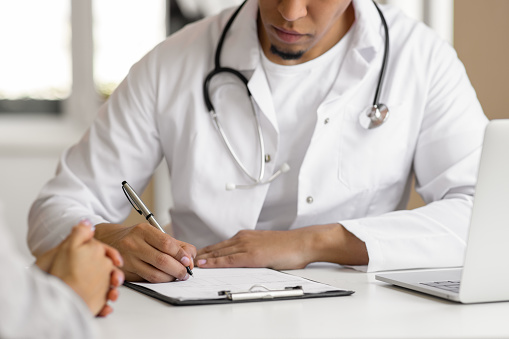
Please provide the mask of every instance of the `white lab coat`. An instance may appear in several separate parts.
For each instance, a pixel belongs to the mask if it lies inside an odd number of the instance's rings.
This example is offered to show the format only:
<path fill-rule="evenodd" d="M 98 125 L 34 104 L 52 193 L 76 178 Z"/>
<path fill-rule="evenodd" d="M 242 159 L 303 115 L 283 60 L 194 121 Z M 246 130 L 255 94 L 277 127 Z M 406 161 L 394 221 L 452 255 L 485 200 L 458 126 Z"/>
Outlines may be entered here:
<path fill-rule="evenodd" d="M 455 266 L 462 263 L 478 163 L 486 119 L 463 67 L 452 48 L 421 23 L 413 22 L 394 7 L 382 7 L 390 30 L 390 57 L 381 99 L 391 109 L 391 116 L 383 126 L 373 130 L 363 130 L 357 119 L 372 103 L 382 59 L 384 38 L 380 18 L 370 0 L 354 0 L 356 20 L 350 48 L 331 91 L 316 112 L 317 122 L 305 157 L 299 170 L 297 215 L 290 229 L 311 225 L 338 222 L 366 243 L 370 259 L 367 271 L 420 267 Z M 82 140 L 62 156 L 56 177 L 45 186 L 30 213 L 29 245 L 35 254 L 55 244 L 80 218 L 87 217 L 94 222 L 121 222 L 131 209 L 119 185 L 126 179 L 138 192 L 142 192 L 163 157 L 168 164 L 175 204 L 170 213 L 176 237 L 201 247 L 229 238 L 241 229 L 255 229 L 268 188 L 267 184 L 248 190 L 225 191 L 225 183 L 249 183 L 227 152 L 208 114 L 203 100 L 202 83 L 207 73 L 211 70 L 218 37 L 231 14 L 231 10 L 188 26 L 159 45 L 132 68 L 127 77 L 99 112 L 99 116 Z M 269 88 L 261 65 L 256 28 L 257 1 L 249 0 L 235 21 L 224 45 L 220 64 L 239 70 L 247 76 L 265 138 L 266 153 L 278 158 L 278 126 Z M 249 109 L 244 103 L 245 89 L 230 78 L 224 77 L 211 83 L 211 96 L 225 129 L 242 160 L 253 174 L 258 171 L 258 145 Z M 417 190 L 429 205 L 413 211 L 403 211 L 407 201 L 412 170 L 417 178 Z M 275 160 L 267 163 L 267 179 L 275 170 Z"/>
<path fill-rule="evenodd" d="M 76 338 L 90 339 L 98 337 L 99 333 L 92 314 L 83 300 L 68 286 L 57 278 L 41 271 L 37 266 L 26 268 L 23 260 L 16 251 L 9 235 L 2 222 L 2 218 L 0 214 L 0 269 L 2 273 L 0 281 L 0 338 L 6 339 L 13 338 L 35 339 L 44 338 L 61 339 Z"/>

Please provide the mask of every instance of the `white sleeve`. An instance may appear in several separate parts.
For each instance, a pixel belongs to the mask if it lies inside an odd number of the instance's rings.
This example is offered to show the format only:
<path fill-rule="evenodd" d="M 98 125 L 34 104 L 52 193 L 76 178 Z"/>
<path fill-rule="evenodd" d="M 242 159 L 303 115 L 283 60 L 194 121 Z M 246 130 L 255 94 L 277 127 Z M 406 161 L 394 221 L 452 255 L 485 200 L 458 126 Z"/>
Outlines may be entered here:
<path fill-rule="evenodd" d="M 131 207 L 121 188 L 122 181 L 126 180 L 137 191 L 141 193 L 148 183 L 152 174 L 162 159 L 162 151 L 159 139 L 159 133 L 155 120 L 155 82 L 152 78 L 155 73 L 150 53 L 134 66 L 127 77 L 118 87 L 109 99 L 100 109 L 98 117 L 78 144 L 70 148 L 62 155 L 55 177 L 44 186 L 29 212 L 29 224 L 28 243 L 32 252 L 37 255 L 57 245 L 69 232 L 72 226 L 78 223 L 80 219 L 87 218 L 94 224 L 106 222 L 121 223 L 129 214 Z"/>
<path fill-rule="evenodd" d="M 487 121 L 463 66 L 450 46 L 444 43 L 431 53 L 433 62 L 429 65 L 429 79 L 428 92 L 422 94 L 427 98 L 416 147 L 414 151 L 413 167 L 416 180 L 416 190 L 428 205 L 411 211 L 397 211 L 378 216 L 354 220 L 340 221 L 346 228 L 366 243 L 369 256 L 369 265 L 358 269 L 373 271 L 413 268 L 462 266 L 463 262 L 479 162 L 484 132 Z"/>
<path fill-rule="evenodd" d="M 26 268 L 23 261 L 15 251 L 4 228 L 0 224 L 0 268 L 2 275 L 0 282 L 0 338 L 82 338 L 86 339 L 98 337 L 98 330 L 93 320 L 93 316 L 82 299 L 77 296 L 73 290 L 57 278 L 40 271 L 37 267 Z"/>

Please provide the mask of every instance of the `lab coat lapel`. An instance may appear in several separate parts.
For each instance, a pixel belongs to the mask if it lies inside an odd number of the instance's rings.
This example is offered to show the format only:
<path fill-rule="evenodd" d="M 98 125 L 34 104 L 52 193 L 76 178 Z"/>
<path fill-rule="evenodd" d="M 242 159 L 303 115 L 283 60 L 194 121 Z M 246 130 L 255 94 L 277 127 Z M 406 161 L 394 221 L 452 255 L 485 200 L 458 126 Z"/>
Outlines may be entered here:
<path fill-rule="evenodd" d="M 256 0 L 248 0 L 232 24 L 224 42 L 220 60 L 222 66 L 233 68 L 242 72 L 252 72 L 259 63 L 259 43 L 257 33 L 257 16 L 258 6 Z M 232 9 L 231 14 L 228 14 L 227 18 L 228 20 L 233 12 Z"/>
<path fill-rule="evenodd" d="M 221 64 L 238 70 L 244 74 L 251 75 L 249 78 L 248 87 L 257 106 L 273 128 L 277 133 L 278 130 L 276 117 L 269 86 L 262 66 L 260 60 L 260 49 L 257 31 L 257 26 L 256 21 L 258 9 L 258 5 L 256 0 L 248 0 L 244 7 L 239 13 L 232 25 L 223 47 L 223 52 L 221 55 Z"/>
<path fill-rule="evenodd" d="M 256 21 L 258 9 L 258 0 L 248 0 L 234 21 L 225 39 L 220 59 L 221 66 L 232 68 L 240 72 L 249 79 L 248 86 L 254 101 L 254 105 L 260 117 L 265 143 L 266 151 L 274 154 L 277 147 L 277 125 L 270 90 L 263 68 L 260 63 L 260 53 Z M 229 213 L 221 213 L 213 223 L 224 225 L 233 225 L 234 229 L 254 229 L 268 189 L 268 185 L 263 185 L 246 190 L 227 191 L 223 188 L 219 196 L 215 196 L 215 200 L 221 203 L 217 210 L 225 210 Z M 236 170 L 237 176 L 228 177 L 228 181 L 241 184 L 249 184 L 250 182 L 240 171 Z M 269 162 L 266 166 L 266 173 L 272 173 L 274 164 Z M 234 9 L 225 15 L 223 27 L 234 11 Z M 248 139 L 256 143 L 256 137 Z M 226 234 L 223 236 L 232 236 L 232 234 Z M 253 158 L 259 155 L 252 154 Z M 275 128 L 270 128 L 271 124 Z M 231 206 L 236 206 L 232 210 Z"/>
<path fill-rule="evenodd" d="M 276 115 L 270 90 L 268 83 L 263 67 L 259 64 L 256 68 L 248 84 L 248 87 L 251 93 L 253 98 L 260 109 L 262 114 L 266 117 L 276 132 L 278 132 L 278 128 Z"/>
<path fill-rule="evenodd" d="M 355 22 L 353 26 L 351 34 L 353 34 L 347 54 L 338 74 L 338 78 L 325 101 L 329 102 L 337 99 L 338 96 L 342 96 L 356 90 L 371 68 L 381 63 L 383 55 L 383 47 L 384 39 L 380 17 L 371 1 L 359 0 L 354 0 L 353 4 L 355 12 Z"/>

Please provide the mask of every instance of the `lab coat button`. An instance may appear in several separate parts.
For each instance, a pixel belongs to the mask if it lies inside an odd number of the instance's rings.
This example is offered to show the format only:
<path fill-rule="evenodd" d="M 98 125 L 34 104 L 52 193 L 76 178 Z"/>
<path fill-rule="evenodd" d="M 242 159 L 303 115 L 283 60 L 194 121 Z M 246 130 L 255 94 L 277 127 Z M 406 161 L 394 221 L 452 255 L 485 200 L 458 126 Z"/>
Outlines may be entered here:
<path fill-rule="evenodd" d="M 324 120 L 324 124 L 328 124 L 330 120 L 331 119 L 327 118 Z"/>
<path fill-rule="evenodd" d="M 312 204 L 314 200 L 312 196 L 308 196 L 306 199 L 306 201 L 308 204 Z"/>
<path fill-rule="evenodd" d="M 266 154 L 265 157 L 265 162 L 267 163 L 271 161 L 271 157 L 270 154 Z"/>

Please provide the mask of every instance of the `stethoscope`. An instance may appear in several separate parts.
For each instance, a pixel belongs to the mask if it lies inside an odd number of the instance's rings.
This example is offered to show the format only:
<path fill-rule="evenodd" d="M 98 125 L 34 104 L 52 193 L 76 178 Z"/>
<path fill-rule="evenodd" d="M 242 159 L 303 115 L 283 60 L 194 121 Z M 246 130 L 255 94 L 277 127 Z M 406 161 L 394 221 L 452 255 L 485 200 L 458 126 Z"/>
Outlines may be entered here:
<path fill-rule="evenodd" d="M 248 79 L 237 70 L 227 67 L 220 66 L 220 57 L 225 38 L 233 22 L 244 5 L 248 1 L 246 0 L 239 6 L 230 18 L 222 32 L 216 49 L 215 58 L 215 67 L 206 77 L 203 84 L 203 93 L 206 106 L 220 136 L 234 161 L 246 176 L 247 176 L 254 182 L 251 184 L 245 184 L 241 185 L 232 183 L 226 183 L 226 190 L 242 189 L 246 189 L 270 183 L 282 174 L 290 170 L 289 164 L 285 163 L 264 182 L 263 178 L 265 175 L 265 163 L 271 160 L 265 157 L 264 139 L 259 119 L 248 85 Z M 213 77 L 222 73 L 227 73 L 233 75 L 243 82 L 250 100 L 253 114 L 256 124 L 257 134 L 260 150 L 260 167 L 258 176 L 251 175 L 236 153 L 223 129 L 209 95 L 209 86 Z M 367 112 L 362 112 L 359 117 L 359 121 L 362 127 L 368 129 L 372 129 L 380 126 L 389 118 L 389 108 L 384 104 L 379 102 L 379 98 L 381 91 L 385 73 L 389 51 L 389 38 L 388 27 L 384 16 L 376 3 L 373 1 L 381 19 L 385 35 L 385 42 L 383 60 L 373 102 L 372 106 L 368 108 Z"/>

